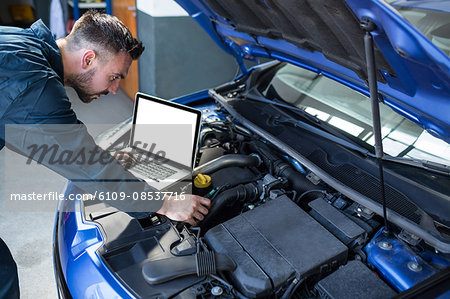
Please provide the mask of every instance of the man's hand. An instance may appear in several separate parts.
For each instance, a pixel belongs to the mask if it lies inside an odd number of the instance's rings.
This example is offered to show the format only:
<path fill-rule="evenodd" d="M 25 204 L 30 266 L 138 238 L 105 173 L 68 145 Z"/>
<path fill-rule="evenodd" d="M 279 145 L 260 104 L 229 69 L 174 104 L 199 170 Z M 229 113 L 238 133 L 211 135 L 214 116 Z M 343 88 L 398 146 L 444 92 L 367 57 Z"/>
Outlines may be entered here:
<path fill-rule="evenodd" d="M 129 168 L 136 163 L 136 159 L 130 152 L 123 150 L 122 151 L 116 152 L 114 156 L 115 156 L 117 160 L 123 167 L 127 169 Z"/>
<path fill-rule="evenodd" d="M 186 222 L 192 225 L 196 225 L 198 221 L 204 220 L 204 216 L 208 214 L 208 208 L 210 207 L 211 203 L 209 199 L 195 195 L 187 194 L 184 200 L 178 199 L 174 196 L 164 199 L 163 205 L 157 213 L 167 216 L 170 220 L 181 221 Z"/>

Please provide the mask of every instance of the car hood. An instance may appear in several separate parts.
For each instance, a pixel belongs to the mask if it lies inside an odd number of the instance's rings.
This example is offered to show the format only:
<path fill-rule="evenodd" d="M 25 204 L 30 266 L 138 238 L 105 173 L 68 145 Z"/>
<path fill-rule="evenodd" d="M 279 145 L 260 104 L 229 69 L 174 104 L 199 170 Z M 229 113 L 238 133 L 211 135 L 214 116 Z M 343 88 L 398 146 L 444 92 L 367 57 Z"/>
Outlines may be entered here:
<path fill-rule="evenodd" d="M 376 46 L 377 79 L 380 99 L 398 113 L 417 123 L 433 135 L 438 136 L 450 144 L 450 59 L 386 3 L 374 0 L 254 0 L 250 1 L 228 0 L 176 0 L 207 32 L 223 50 L 235 56 L 244 71 L 242 60 L 260 57 L 285 61 L 316 71 L 335 79 L 368 95 L 367 78 L 364 45 L 364 32 L 360 27 L 361 20 L 369 17 L 378 27 L 372 33 Z"/>

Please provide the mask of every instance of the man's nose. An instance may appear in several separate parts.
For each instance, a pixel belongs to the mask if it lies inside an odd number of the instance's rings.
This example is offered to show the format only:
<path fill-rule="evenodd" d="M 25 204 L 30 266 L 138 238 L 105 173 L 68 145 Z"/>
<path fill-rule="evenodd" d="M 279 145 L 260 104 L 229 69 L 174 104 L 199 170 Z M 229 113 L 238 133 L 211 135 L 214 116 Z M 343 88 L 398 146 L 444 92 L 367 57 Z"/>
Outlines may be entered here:
<path fill-rule="evenodd" d="M 119 88 L 120 80 L 121 79 L 116 79 L 118 80 L 114 80 L 108 89 L 108 91 L 112 93 L 112 94 L 116 94 Z"/>

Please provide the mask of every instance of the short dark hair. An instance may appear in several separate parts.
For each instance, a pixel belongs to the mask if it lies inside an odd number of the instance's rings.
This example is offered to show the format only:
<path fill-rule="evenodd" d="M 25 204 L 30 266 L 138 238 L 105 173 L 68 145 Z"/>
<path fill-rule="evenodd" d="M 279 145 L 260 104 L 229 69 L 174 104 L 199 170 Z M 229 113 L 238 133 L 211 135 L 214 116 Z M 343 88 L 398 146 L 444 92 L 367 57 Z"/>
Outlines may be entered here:
<path fill-rule="evenodd" d="M 100 53 L 106 50 L 110 53 L 115 54 L 121 52 L 125 52 L 129 54 L 133 60 L 137 60 L 145 49 L 141 42 L 134 38 L 129 30 L 117 17 L 101 13 L 95 10 L 89 10 L 80 17 L 75 23 L 71 33 L 66 38 L 70 50 L 76 50 L 82 47 L 91 46 L 95 51 Z"/>

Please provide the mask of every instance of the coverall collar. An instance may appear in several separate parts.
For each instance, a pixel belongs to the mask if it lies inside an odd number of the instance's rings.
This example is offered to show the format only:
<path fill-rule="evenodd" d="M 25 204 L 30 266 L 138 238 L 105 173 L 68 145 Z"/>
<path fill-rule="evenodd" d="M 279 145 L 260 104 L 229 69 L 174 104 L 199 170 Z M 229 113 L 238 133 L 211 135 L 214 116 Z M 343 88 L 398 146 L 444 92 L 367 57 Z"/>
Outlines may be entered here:
<path fill-rule="evenodd" d="M 51 67 L 58 75 L 64 83 L 64 77 L 62 58 L 60 50 L 49 28 L 45 25 L 41 19 L 40 19 L 32 24 L 30 28 L 39 39 L 47 45 L 44 49 L 43 53 L 46 56 Z"/>

